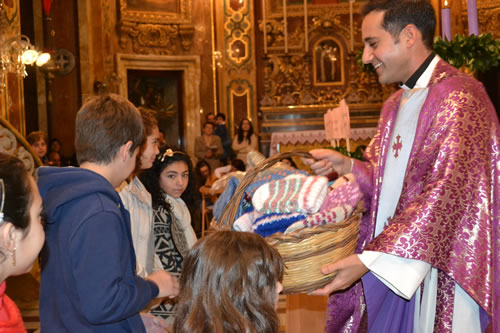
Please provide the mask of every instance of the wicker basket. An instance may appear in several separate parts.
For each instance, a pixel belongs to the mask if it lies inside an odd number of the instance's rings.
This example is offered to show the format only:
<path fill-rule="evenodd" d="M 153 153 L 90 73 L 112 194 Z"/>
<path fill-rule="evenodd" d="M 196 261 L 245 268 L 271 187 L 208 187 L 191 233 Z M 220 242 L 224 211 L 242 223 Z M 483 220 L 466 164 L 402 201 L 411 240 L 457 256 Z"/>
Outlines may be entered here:
<path fill-rule="evenodd" d="M 353 253 L 356 248 L 362 211 L 361 204 L 350 217 L 342 222 L 298 230 L 289 234 L 277 233 L 265 238 L 267 242 L 278 250 L 286 265 L 283 281 L 283 293 L 288 294 L 309 292 L 322 287 L 332 280 L 335 274 L 325 275 L 321 274 L 321 267 L 325 264 L 337 261 Z M 261 171 L 265 170 L 284 158 L 296 156 L 312 158 L 309 153 L 302 151 L 293 151 L 274 156 L 263 161 L 247 172 L 237 188 L 233 196 L 227 205 L 220 220 L 212 222 L 212 227 L 217 230 L 226 229 L 231 229 L 237 213 L 239 204 L 246 188 Z"/>

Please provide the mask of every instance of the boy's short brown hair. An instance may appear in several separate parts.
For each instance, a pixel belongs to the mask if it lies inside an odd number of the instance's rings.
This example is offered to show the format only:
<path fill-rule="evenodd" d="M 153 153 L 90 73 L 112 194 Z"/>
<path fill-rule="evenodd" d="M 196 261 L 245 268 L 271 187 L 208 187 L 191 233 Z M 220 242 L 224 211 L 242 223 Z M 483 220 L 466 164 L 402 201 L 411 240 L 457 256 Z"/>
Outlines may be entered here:
<path fill-rule="evenodd" d="M 108 95 L 95 96 L 86 101 L 77 114 L 75 128 L 75 146 L 78 163 L 91 162 L 99 164 L 108 164 L 112 162 L 121 146 L 132 140 L 130 155 L 134 153 L 135 149 L 141 145 L 144 139 L 144 129 L 142 120 L 140 114 L 133 104 L 123 97 L 115 94 L 106 94 Z"/>

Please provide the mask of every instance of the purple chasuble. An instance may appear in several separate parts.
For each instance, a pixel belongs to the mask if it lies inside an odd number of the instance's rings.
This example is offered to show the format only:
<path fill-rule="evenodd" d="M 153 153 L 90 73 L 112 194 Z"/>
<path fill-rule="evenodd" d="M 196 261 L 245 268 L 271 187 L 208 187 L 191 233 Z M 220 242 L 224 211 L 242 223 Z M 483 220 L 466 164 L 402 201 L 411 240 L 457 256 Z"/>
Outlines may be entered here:
<path fill-rule="evenodd" d="M 500 126 L 494 109 L 481 83 L 440 60 L 433 73 L 429 83 L 429 92 L 420 113 L 415 138 L 408 162 L 401 194 L 396 210 L 386 229 L 378 237 L 373 238 L 386 156 L 391 151 L 390 140 L 402 93 L 400 89 L 385 102 L 376 133 L 363 158 L 368 162 L 354 161 L 353 172 L 363 192 L 367 210 L 361 225 L 357 253 L 367 250 L 381 252 L 406 258 L 424 261 L 438 269 L 438 285 L 434 331 L 439 332 L 451 332 L 452 326 L 455 282 L 477 302 L 481 309 L 481 325 L 485 324 L 485 313 L 489 318 L 494 333 L 500 332 L 500 179 Z M 371 307 L 365 303 L 365 293 L 368 300 L 382 287 L 370 288 L 370 277 L 364 277 L 365 290 L 360 282 L 344 292 L 333 294 L 330 298 L 327 314 L 326 333 L 366 331 L 374 315 L 370 315 Z M 410 315 L 413 322 L 413 312 L 400 311 L 402 316 Z"/>

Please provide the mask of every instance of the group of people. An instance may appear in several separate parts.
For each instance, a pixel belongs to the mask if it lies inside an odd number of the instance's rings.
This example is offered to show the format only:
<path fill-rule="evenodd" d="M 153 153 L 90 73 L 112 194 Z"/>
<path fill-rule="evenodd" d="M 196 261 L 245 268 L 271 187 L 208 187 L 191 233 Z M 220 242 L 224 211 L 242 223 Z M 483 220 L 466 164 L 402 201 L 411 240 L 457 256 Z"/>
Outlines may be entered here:
<path fill-rule="evenodd" d="M 231 316 L 237 321 L 238 331 L 252 331 L 256 326 L 274 331 L 279 327 L 275 311 L 284 265 L 279 254 L 256 235 L 229 231 L 215 233 L 198 242 L 191 226 L 189 210 L 181 197 L 186 190 L 193 174 L 191 160 L 185 152 L 174 147 L 158 147 L 159 132 L 156 120 L 148 110 L 135 108 L 129 101 L 117 95 L 91 97 L 82 107 L 76 117 L 75 147 L 80 168 L 43 167 L 38 169 L 38 185 L 27 172 L 22 162 L 15 157 L 0 153 L 1 204 L 0 239 L 3 291 L 6 277 L 29 272 L 45 242 L 40 261 L 42 266 L 40 301 L 41 330 L 49 332 L 124 332 L 162 331 L 174 327 L 176 332 L 225 331 L 224 317 Z M 23 326 L 19 312 L 12 301 L 2 292 L 0 305 L 0 331 L 4 322 L 21 330 Z M 241 296 L 247 296 L 247 291 L 233 292 L 234 299 L 210 297 L 210 301 L 221 306 L 207 305 L 206 294 L 197 294 L 208 281 L 214 282 L 205 289 L 211 296 L 232 288 L 237 281 L 246 281 L 253 295 L 242 301 Z M 219 322 L 207 320 L 202 331 L 200 316 L 221 318 Z M 226 265 L 228 251 L 239 268 Z M 249 308 L 258 308 L 248 319 L 244 312 Z M 268 275 L 264 282 L 261 276 L 262 270 Z M 176 303 L 180 309 L 174 312 Z"/>
<path fill-rule="evenodd" d="M 29 271 L 43 244 L 40 307 L 42 332 L 135 332 L 172 327 L 174 332 L 277 332 L 279 325 L 275 309 L 284 267 L 280 254 L 255 234 L 226 231 L 214 232 L 198 241 L 192 231 L 182 195 L 187 189 L 192 172 L 191 161 L 183 151 L 174 147 L 158 148 L 158 129 L 154 119 L 120 96 L 108 95 L 89 99 L 77 114 L 75 147 L 80 168 L 39 168 L 37 185 L 18 159 L 0 153 L 0 324 L 22 329 L 19 312 L 3 292 L 6 277 Z M 332 150 L 312 150 L 312 159 L 302 160 L 318 175 L 353 173 L 363 193 L 366 212 L 362 220 L 356 253 L 321 268 L 324 274 L 336 273 L 335 278 L 313 294 L 330 295 L 326 326 L 326 332 L 484 332 L 489 325 L 492 332 L 499 332 L 500 298 L 500 204 L 500 126 L 494 109 L 483 87 L 473 78 L 448 65 L 432 52 L 436 17 L 429 0 L 373 0 L 364 5 L 361 31 L 364 44 L 363 62 L 373 65 L 381 83 L 399 83 L 402 87 L 384 103 L 376 134 L 364 154 L 364 161 L 353 160 Z M 222 154 L 214 147 L 210 126 L 198 143 L 207 147 L 202 159 L 216 158 Z M 42 200 L 45 220 L 41 226 Z"/>
<path fill-rule="evenodd" d="M 39 158 L 42 165 L 57 166 L 67 166 L 72 165 L 71 159 L 69 159 L 63 156 L 61 151 L 62 145 L 61 141 L 56 138 L 51 139 L 49 144 L 47 144 L 47 138 L 46 134 L 42 131 L 32 131 L 26 138 L 31 147 L 38 158 Z"/>
<path fill-rule="evenodd" d="M 243 118 L 239 123 L 236 134 L 232 141 L 230 140 L 225 123 L 225 116 L 222 112 L 217 114 L 214 121 L 214 115 L 211 113 L 207 115 L 205 123 L 203 125 L 203 132 L 201 136 L 196 137 L 195 142 L 195 157 L 199 160 L 203 160 L 209 163 L 212 170 L 228 164 L 234 159 L 242 160 L 245 165 L 248 165 L 247 156 L 250 151 L 259 151 L 259 145 L 258 138 L 254 131 L 253 125 L 248 118 Z"/>

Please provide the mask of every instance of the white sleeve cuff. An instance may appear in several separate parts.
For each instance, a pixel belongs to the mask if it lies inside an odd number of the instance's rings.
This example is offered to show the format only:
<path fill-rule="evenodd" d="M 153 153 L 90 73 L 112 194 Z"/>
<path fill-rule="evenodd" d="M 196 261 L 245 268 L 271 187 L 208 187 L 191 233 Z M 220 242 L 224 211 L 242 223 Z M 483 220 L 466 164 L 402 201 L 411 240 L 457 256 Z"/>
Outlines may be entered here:
<path fill-rule="evenodd" d="M 423 261 L 403 258 L 393 255 L 380 252 L 368 251 L 364 251 L 357 256 L 369 270 L 382 282 L 397 295 L 407 299 L 411 298 L 431 268 L 431 265 Z"/>

